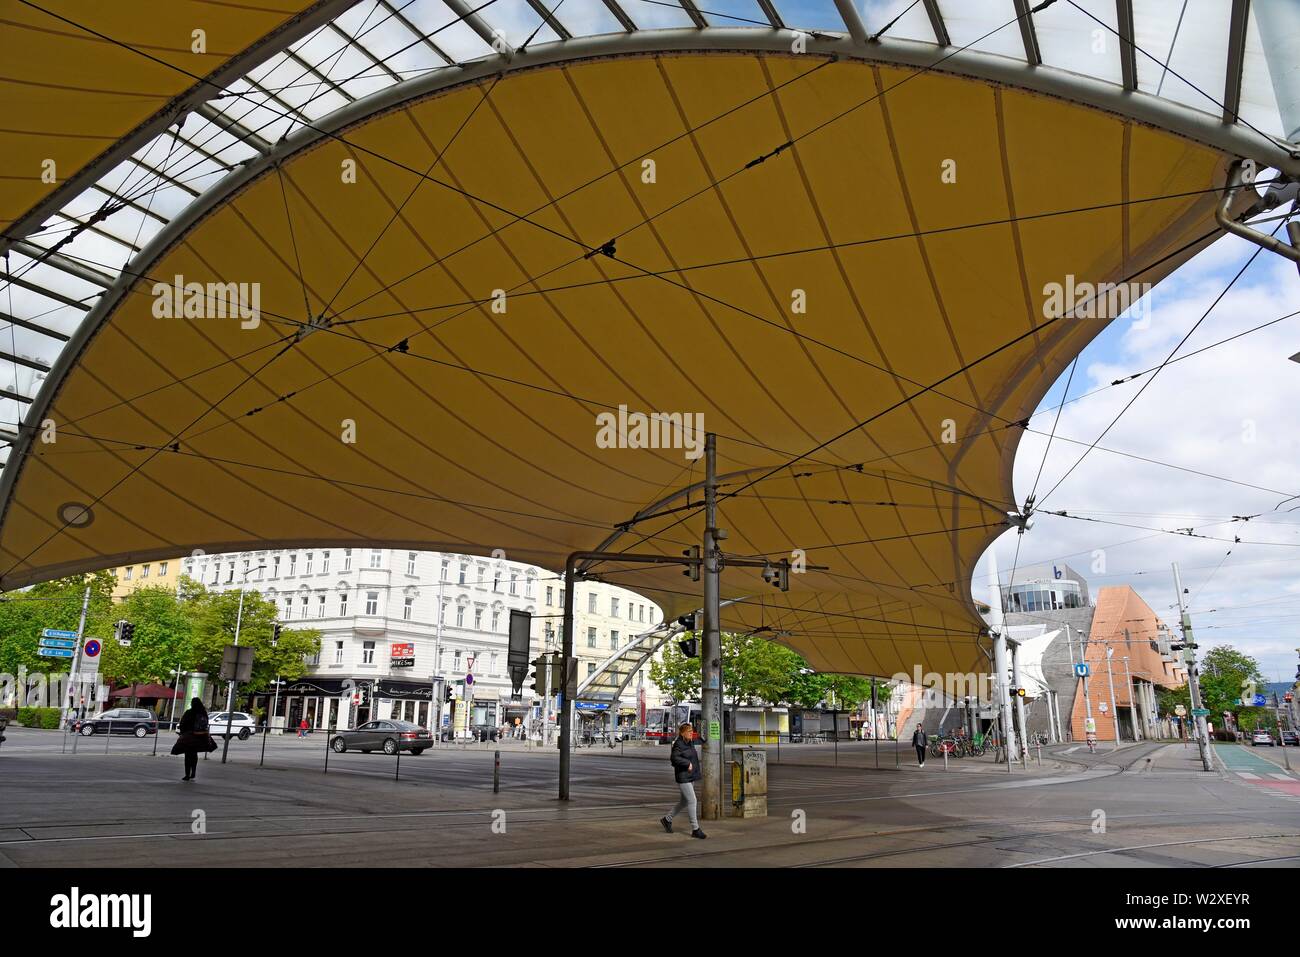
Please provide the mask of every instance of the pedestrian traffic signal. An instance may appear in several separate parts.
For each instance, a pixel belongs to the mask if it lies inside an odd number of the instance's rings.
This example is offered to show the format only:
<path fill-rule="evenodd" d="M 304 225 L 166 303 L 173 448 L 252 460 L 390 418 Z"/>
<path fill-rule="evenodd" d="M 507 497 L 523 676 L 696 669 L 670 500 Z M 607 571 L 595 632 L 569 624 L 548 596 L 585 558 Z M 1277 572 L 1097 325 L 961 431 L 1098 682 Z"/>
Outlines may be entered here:
<path fill-rule="evenodd" d="M 549 659 L 545 656 L 541 656 L 530 663 L 536 668 L 531 676 L 533 689 L 536 695 L 541 698 L 549 697 Z"/>
<path fill-rule="evenodd" d="M 678 646 L 681 652 L 685 657 L 690 658 L 698 657 L 698 639 L 694 637 L 678 642 Z"/>

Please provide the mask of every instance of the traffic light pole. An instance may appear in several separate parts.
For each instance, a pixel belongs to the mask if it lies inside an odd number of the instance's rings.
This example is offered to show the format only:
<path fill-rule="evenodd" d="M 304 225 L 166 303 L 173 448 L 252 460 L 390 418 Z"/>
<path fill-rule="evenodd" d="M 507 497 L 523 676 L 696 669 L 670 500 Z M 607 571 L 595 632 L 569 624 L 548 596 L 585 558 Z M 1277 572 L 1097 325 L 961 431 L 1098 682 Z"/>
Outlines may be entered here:
<path fill-rule="evenodd" d="M 1212 770 L 1208 739 L 1208 729 L 1205 715 L 1200 713 L 1204 710 L 1199 683 L 1199 669 L 1196 661 L 1195 646 L 1190 618 L 1183 600 L 1183 589 L 1177 563 L 1173 563 L 1172 567 L 1180 614 L 1180 624 L 1185 647 L 1184 652 L 1188 673 L 1188 685 L 1194 720 L 1197 731 L 1198 747 L 1204 770 L 1208 772 Z"/>
<path fill-rule="evenodd" d="M 1018 740 L 1018 751 L 1023 766 L 1027 767 L 1028 747 L 1028 741 L 1023 698 L 1018 692 L 1015 699 L 1015 709 L 1016 729 Z M 1015 689 L 1023 689 L 1020 667 L 1020 651 L 1019 642 L 1009 642 L 1010 649 L 1013 685 Z"/>
<path fill-rule="evenodd" d="M 720 615 L 720 589 L 721 553 L 717 542 L 722 536 L 716 526 L 716 434 L 707 433 L 705 445 L 705 524 L 703 540 L 703 629 L 701 649 L 702 682 L 701 687 L 701 717 L 703 725 L 702 790 L 701 817 L 709 821 L 722 818 L 722 786 L 724 757 L 721 708 L 722 701 Z"/>

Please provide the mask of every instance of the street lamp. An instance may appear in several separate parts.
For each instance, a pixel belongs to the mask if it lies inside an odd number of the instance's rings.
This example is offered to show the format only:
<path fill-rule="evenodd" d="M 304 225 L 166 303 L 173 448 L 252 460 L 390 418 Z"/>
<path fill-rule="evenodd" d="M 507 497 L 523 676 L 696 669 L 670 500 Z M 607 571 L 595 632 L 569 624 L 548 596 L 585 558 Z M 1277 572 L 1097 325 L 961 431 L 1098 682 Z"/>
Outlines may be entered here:
<path fill-rule="evenodd" d="M 227 719 L 227 727 L 224 739 L 222 762 L 226 764 L 233 720 L 234 695 L 236 682 L 233 674 L 229 681 L 226 707 Z M 239 594 L 239 600 L 234 640 L 234 645 L 238 648 L 242 619 L 242 615 L 247 577 L 254 571 L 260 571 L 268 566 L 264 564 L 243 571 Z"/>

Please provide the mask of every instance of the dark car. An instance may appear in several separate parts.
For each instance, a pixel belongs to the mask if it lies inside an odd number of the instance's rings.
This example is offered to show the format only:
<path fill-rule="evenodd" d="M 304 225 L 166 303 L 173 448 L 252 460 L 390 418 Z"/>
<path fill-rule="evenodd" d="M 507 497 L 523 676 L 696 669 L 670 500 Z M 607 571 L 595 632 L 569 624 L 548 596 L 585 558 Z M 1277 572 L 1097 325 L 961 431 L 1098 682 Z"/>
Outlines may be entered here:
<path fill-rule="evenodd" d="M 394 755 L 400 750 L 419 755 L 434 742 L 429 730 L 413 723 L 394 719 L 383 719 L 366 723 L 356 728 L 337 732 L 330 740 L 330 747 L 337 753 L 343 753 L 349 750 L 359 750 L 366 754 L 376 750 L 382 750 L 385 754 Z"/>
<path fill-rule="evenodd" d="M 93 717 L 84 719 L 80 722 L 79 733 L 88 736 L 99 733 L 130 734 L 140 738 L 157 733 L 158 725 L 156 717 L 151 711 L 143 709 L 119 708 L 103 712 Z"/>
<path fill-rule="evenodd" d="M 1300 735 L 1298 735 L 1296 730 L 1290 729 L 1284 729 L 1281 733 L 1281 741 L 1284 746 L 1295 746 L 1300 745 Z"/>

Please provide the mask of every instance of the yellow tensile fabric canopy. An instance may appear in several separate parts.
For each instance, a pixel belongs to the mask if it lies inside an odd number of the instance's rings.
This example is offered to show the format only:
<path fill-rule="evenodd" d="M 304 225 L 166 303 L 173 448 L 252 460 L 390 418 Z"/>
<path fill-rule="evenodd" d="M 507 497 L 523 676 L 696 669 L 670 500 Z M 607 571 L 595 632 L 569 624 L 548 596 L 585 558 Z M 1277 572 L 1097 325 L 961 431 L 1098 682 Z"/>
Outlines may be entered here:
<path fill-rule="evenodd" d="M 0 0 L 0 100 L 5 106 L 0 135 L 0 227 L 4 229 L 62 183 L 182 93 L 318 0 L 135 0 L 97 3 L 84 0 L 40 0 L 36 4 Z"/>
<path fill-rule="evenodd" d="M 678 449 L 602 448 L 596 439 L 601 412 L 698 414 L 717 438 L 727 552 L 829 566 L 792 576 L 788 594 L 769 588 L 752 568 L 724 570 L 725 628 L 764 628 L 822 670 L 867 673 L 971 670 L 984 665 L 969 584 L 973 566 L 1014 509 L 1011 469 L 1022 421 L 1106 319 L 1044 317 L 1045 286 L 1160 279 L 1208 233 L 1226 158 L 1216 150 L 1085 106 L 975 80 L 843 59 L 815 70 L 801 57 L 736 53 L 596 58 L 466 84 L 362 120 L 265 170 L 157 258 L 81 351 L 48 410 L 58 441 L 31 444 L 0 527 L 5 588 L 65 573 L 208 549 L 367 544 L 506 555 L 558 570 L 569 552 L 597 547 L 637 513 L 663 500 L 662 516 L 632 525 L 608 547 L 675 555 L 701 540 L 700 493 L 671 496 L 703 478 L 703 463 Z M 179 276 L 183 283 L 254 283 L 261 319 L 163 317 Z M 656 599 L 672 615 L 699 607 L 698 591 L 677 566 L 627 569 L 605 562 L 593 570 Z M 301 324 L 324 314 L 331 325 L 306 331 Z M 89 504 L 91 521 L 63 527 Z"/>

